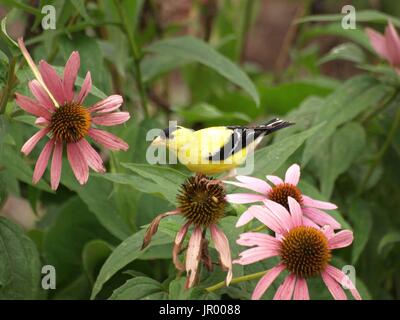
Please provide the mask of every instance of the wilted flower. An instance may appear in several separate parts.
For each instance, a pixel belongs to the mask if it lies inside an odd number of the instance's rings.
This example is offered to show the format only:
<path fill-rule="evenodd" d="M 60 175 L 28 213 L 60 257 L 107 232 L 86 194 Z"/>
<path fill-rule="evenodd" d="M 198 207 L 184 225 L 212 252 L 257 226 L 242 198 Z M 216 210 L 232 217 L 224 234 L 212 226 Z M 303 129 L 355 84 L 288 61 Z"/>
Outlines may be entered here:
<path fill-rule="evenodd" d="M 92 85 L 90 72 L 87 73 L 80 91 L 76 96 L 74 92 L 74 85 L 80 65 L 79 52 L 73 52 L 67 62 L 64 71 L 63 78 L 59 77 L 54 68 L 45 61 L 40 61 L 39 66 L 40 72 L 36 67 L 21 38 L 18 42 L 22 52 L 37 79 L 29 82 L 29 87 L 35 99 L 16 93 L 16 102 L 21 108 L 37 117 L 35 124 L 43 127 L 25 143 L 21 150 L 27 156 L 40 140 L 49 133 L 50 139 L 45 145 L 36 163 L 33 175 L 33 183 L 37 183 L 43 175 L 52 153 L 51 170 L 51 186 L 53 190 L 58 188 L 61 174 L 63 149 L 66 144 L 67 156 L 75 176 L 81 185 L 88 181 L 89 167 L 98 172 L 105 172 L 101 157 L 85 138 L 89 136 L 96 142 L 111 150 L 128 150 L 128 144 L 112 134 L 96 128 L 97 125 L 104 126 L 112 126 L 126 122 L 130 117 L 129 112 L 115 112 L 121 105 L 124 99 L 119 95 L 113 95 L 106 98 L 89 107 L 83 106 L 83 102 L 89 93 Z"/>
<path fill-rule="evenodd" d="M 294 163 L 286 172 L 284 182 L 280 177 L 272 175 L 265 176 L 273 184 L 272 188 L 266 181 L 257 178 L 246 176 L 237 176 L 236 179 L 240 182 L 224 181 L 225 183 L 249 189 L 259 194 L 240 193 L 232 194 L 228 194 L 226 198 L 228 202 L 240 204 L 253 203 L 266 200 L 268 199 L 280 204 L 289 210 L 288 199 L 289 196 L 295 199 L 301 206 L 306 221 L 310 220 L 321 226 L 329 225 L 334 229 L 338 229 L 342 226 L 334 218 L 320 209 L 331 210 L 338 208 L 335 204 L 323 201 L 316 200 L 303 194 L 297 186 L 300 179 L 300 166 Z M 253 217 L 250 210 L 246 210 L 241 216 L 238 221 L 236 226 L 242 226 L 254 218 Z"/>
<path fill-rule="evenodd" d="M 374 49 L 381 57 L 389 62 L 395 69 L 397 73 L 400 73 L 400 38 L 396 30 L 391 21 L 389 21 L 388 25 L 385 30 L 385 34 L 381 34 L 370 28 L 366 28 L 366 32 L 369 38 L 371 44 Z"/>
<path fill-rule="evenodd" d="M 224 214 L 226 203 L 225 199 L 226 193 L 222 182 L 213 179 L 201 174 L 197 174 L 196 176 L 188 178 L 182 185 L 180 194 L 176 197 L 179 205 L 176 210 L 159 215 L 152 221 L 146 232 L 143 243 L 142 248 L 146 247 L 150 242 L 153 235 L 157 232 L 158 226 L 162 218 L 173 215 L 183 215 L 187 220 L 176 235 L 173 251 L 173 262 L 178 270 L 183 271 L 186 269 L 187 275 L 186 287 L 190 289 L 196 281 L 198 276 L 198 265 L 201 260 L 207 269 L 212 270 L 212 262 L 208 252 L 208 242 L 205 236 L 207 229 L 210 231 L 211 237 L 215 247 L 219 254 L 220 262 L 222 268 L 228 271 L 226 279 L 226 283 L 228 286 L 232 278 L 232 266 L 230 249 L 228 239 L 217 224 Z M 186 254 L 185 267 L 178 257 L 187 232 L 193 224 L 193 230 L 188 245 Z"/>
<path fill-rule="evenodd" d="M 284 206 L 269 200 L 265 200 L 265 206 L 253 206 L 253 215 L 259 220 L 276 233 L 276 237 L 263 233 L 249 232 L 241 234 L 237 244 L 254 247 L 241 252 L 239 259 L 233 262 L 242 265 L 246 265 L 272 257 L 280 257 L 280 262 L 263 276 L 256 286 L 252 295 L 252 299 L 259 299 L 281 272 L 287 270 L 289 274 L 280 286 L 275 294 L 274 299 L 283 300 L 297 299 L 301 300 L 309 299 L 308 289 L 306 279 L 317 276 L 321 276 L 327 287 L 335 299 L 348 299 L 341 285 L 345 285 L 350 291 L 355 299 L 362 299 L 348 276 L 338 269 L 329 264 L 331 259 L 331 250 L 349 246 L 353 240 L 353 233 L 348 230 L 343 230 L 335 234 L 332 228 L 328 226 L 321 228 L 317 226 L 313 227 L 305 224 L 302 210 L 299 203 L 293 198 L 289 196 L 288 203 L 290 213 Z"/>

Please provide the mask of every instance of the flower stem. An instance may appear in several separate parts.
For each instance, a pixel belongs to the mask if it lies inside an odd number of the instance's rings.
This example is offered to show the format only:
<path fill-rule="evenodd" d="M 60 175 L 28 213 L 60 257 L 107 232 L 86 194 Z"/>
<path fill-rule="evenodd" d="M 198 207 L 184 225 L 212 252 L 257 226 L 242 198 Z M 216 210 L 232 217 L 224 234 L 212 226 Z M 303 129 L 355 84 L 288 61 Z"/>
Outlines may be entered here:
<path fill-rule="evenodd" d="M 395 117 L 389 132 L 385 141 L 383 145 L 376 155 L 374 160 L 369 169 L 362 183 L 358 193 L 361 194 L 364 190 L 366 187 L 368 182 L 374 171 L 385 154 L 392 142 L 400 125 L 400 108 L 398 108 L 397 113 L 396 111 Z"/>
<path fill-rule="evenodd" d="M 265 271 L 264 271 L 247 275 L 235 278 L 234 277 L 231 281 L 231 284 L 233 284 L 251 280 L 257 279 L 261 277 L 267 273 L 268 271 L 269 270 Z M 222 288 L 225 286 L 225 281 L 222 281 L 212 286 L 206 288 L 205 290 L 209 292 L 212 292 Z"/>
<path fill-rule="evenodd" d="M 2 92 L 0 99 L 0 114 L 4 114 L 7 104 L 8 101 L 13 88 L 16 80 L 15 75 L 15 71 L 16 59 L 12 58 L 10 62 L 8 72 L 7 79 L 7 83 L 3 89 Z"/>
<path fill-rule="evenodd" d="M 140 63 L 142 58 L 142 55 L 133 35 L 133 30 L 130 28 L 127 17 L 124 10 L 121 5 L 120 0 L 114 0 L 117 10 L 122 22 L 122 26 L 127 36 L 129 44 L 130 49 L 133 56 L 134 64 L 135 78 L 136 84 L 139 94 L 145 118 L 148 118 L 149 114 L 147 106 L 147 99 L 141 73 Z"/>
<path fill-rule="evenodd" d="M 240 63 L 242 56 L 246 39 L 247 33 L 250 26 L 252 15 L 253 10 L 256 0 L 250 0 L 246 1 L 245 6 L 243 11 L 243 15 L 240 27 L 238 40 L 237 47 L 237 54 L 236 52 L 238 62 Z"/>

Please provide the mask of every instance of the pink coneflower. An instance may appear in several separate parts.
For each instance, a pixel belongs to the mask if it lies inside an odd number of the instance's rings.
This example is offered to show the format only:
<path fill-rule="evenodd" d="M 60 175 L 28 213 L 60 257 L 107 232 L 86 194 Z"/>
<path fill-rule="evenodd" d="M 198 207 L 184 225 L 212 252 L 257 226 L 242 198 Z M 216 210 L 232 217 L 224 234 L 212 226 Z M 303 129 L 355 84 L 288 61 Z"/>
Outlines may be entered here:
<path fill-rule="evenodd" d="M 353 240 L 353 233 L 348 230 L 343 230 L 335 234 L 332 228 L 328 226 L 321 228 L 306 225 L 303 220 L 303 212 L 298 202 L 290 196 L 288 200 L 290 213 L 286 208 L 275 202 L 266 199 L 266 207 L 259 206 L 253 213 L 255 217 L 276 233 L 277 237 L 262 233 L 250 232 L 241 234 L 237 244 L 254 247 L 241 252 L 239 259 L 233 262 L 242 265 L 246 265 L 272 257 L 280 257 L 280 262 L 263 276 L 256 286 L 252 295 L 252 299 L 259 299 L 281 272 L 287 269 L 289 273 L 275 294 L 274 299 L 283 300 L 288 300 L 292 299 L 301 300 L 309 299 L 308 289 L 306 279 L 317 276 L 321 276 L 334 299 L 343 300 L 348 299 L 341 285 L 347 285 L 355 299 L 361 299 L 360 295 L 349 278 L 340 270 L 329 264 L 332 250 L 349 246 Z"/>
<path fill-rule="evenodd" d="M 112 134 L 95 127 L 98 126 L 112 126 L 126 122 L 130 117 L 129 112 L 115 112 L 121 105 L 124 99 L 119 95 L 113 95 L 106 98 L 89 107 L 83 106 L 83 102 L 89 93 L 92 85 L 90 72 L 87 73 L 80 91 L 76 96 L 74 92 L 74 85 L 80 65 L 80 57 L 78 52 L 73 52 L 67 62 L 64 71 L 63 78 L 59 77 L 54 68 L 45 61 L 40 61 L 38 70 L 24 45 L 23 40 L 19 38 L 18 42 L 24 56 L 35 75 L 36 79 L 29 82 L 29 87 L 35 99 L 16 93 L 16 102 L 21 108 L 37 117 L 36 124 L 42 128 L 25 143 L 21 150 L 27 156 L 40 140 L 48 134 L 51 138 L 45 145 L 36 163 L 33 175 L 33 183 L 37 183 L 43 175 L 52 154 L 51 169 L 51 189 L 56 190 L 59 184 L 61 174 L 63 149 L 66 144 L 67 156 L 75 176 L 81 185 L 88 181 L 89 167 L 98 172 L 105 172 L 101 157 L 85 138 L 89 136 L 96 142 L 111 150 L 128 150 L 128 144 Z"/>
<path fill-rule="evenodd" d="M 232 278 L 232 266 L 230 249 L 228 240 L 224 233 L 217 225 L 219 221 L 224 215 L 226 203 L 225 196 L 226 196 L 225 189 L 222 183 L 206 176 L 198 173 L 196 176 L 188 178 L 181 188 L 181 193 L 176 197 L 179 205 L 176 210 L 159 215 L 152 221 L 146 232 L 143 243 L 142 248 L 146 247 L 150 242 L 153 235 L 157 232 L 158 226 L 162 218 L 173 215 L 183 215 L 187 221 L 181 228 L 176 236 L 172 255 L 174 264 L 178 270 L 183 271 L 186 269 L 187 275 L 186 288 L 190 288 L 196 283 L 198 276 L 198 267 L 200 260 L 208 270 L 212 270 L 212 262 L 208 252 L 208 242 L 205 236 L 208 229 L 215 247 L 219 254 L 220 264 L 223 269 L 228 271 L 226 279 L 226 285 L 229 285 Z M 193 230 L 187 246 L 185 267 L 179 258 L 179 254 L 186 235 L 193 224 Z"/>
<path fill-rule="evenodd" d="M 377 53 L 384 59 L 388 61 L 395 69 L 397 73 L 400 73 L 400 38 L 396 30 L 391 21 L 389 21 L 388 25 L 385 30 L 385 34 L 381 34 L 370 28 L 367 28 L 366 31 L 372 46 Z"/>
<path fill-rule="evenodd" d="M 270 186 L 266 181 L 257 178 L 246 176 L 237 176 L 236 179 L 240 182 L 224 181 L 226 183 L 252 190 L 259 194 L 242 193 L 230 194 L 227 195 L 227 201 L 231 203 L 241 204 L 252 203 L 262 201 L 269 199 L 282 205 L 289 210 L 288 201 L 289 196 L 295 199 L 301 206 L 306 220 L 309 219 L 320 226 L 329 225 L 334 229 L 338 229 L 342 226 L 335 219 L 320 209 L 331 210 L 338 208 L 335 204 L 323 201 L 316 200 L 303 194 L 297 186 L 300 179 L 300 168 L 298 164 L 294 164 L 287 169 L 284 182 L 280 177 L 272 175 L 265 176 L 274 186 Z M 251 210 L 248 210 L 242 214 L 237 223 L 237 226 L 241 226 L 252 220 Z"/>

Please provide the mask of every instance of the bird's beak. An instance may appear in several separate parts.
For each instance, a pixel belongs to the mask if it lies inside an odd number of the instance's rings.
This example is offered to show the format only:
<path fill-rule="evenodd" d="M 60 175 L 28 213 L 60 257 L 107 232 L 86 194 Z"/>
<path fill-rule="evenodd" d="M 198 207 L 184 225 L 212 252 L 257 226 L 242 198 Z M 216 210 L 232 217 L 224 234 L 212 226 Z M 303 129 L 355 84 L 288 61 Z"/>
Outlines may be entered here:
<path fill-rule="evenodd" d="M 161 146 L 165 145 L 165 140 L 163 139 L 159 136 L 155 138 L 151 144 L 153 146 Z"/>

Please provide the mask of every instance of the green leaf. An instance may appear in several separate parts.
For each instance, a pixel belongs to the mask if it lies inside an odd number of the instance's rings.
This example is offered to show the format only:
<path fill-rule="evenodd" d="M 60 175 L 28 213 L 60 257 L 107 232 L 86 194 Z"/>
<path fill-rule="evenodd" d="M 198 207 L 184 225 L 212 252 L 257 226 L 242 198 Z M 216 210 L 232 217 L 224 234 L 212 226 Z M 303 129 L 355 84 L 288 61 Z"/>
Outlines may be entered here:
<path fill-rule="evenodd" d="M 84 20 L 88 22 L 92 22 L 92 20 L 88 14 L 86 8 L 85 4 L 85 0 L 71 0 L 71 2 L 76 9 L 79 13 L 84 19 Z"/>
<path fill-rule="evenodd" d="M 326 98 L 324 103 L 314 120 L 314 125 L 327 120 L 324 130 L 321 130 L 319 134 L 307 140 L 302 160 L 304 166 L 314 155 L 321 150 L 326 141 L 336 130 L 338 126 L 346 122 L 350 121 L 362 112 L 366 110 L 374 107 L 393 93 L 394 89 L 386 85 L 382 84 L 367 76 L 358 76 L 347 81 L 328 97 Z"/>
<path fill-rule="evenodd" d="M 38 293 L 40 278 L 40 264 L 39 255 L 35 245 L 31 239 L 25 234 L 21 228 L 5 218 L 0 217 L 0 299 L 8 299 L 12 300 L 23 299 L 35 299 Z"/>
<path fill-rule="evenodd" d="M 123 285 L 115 290 L 109 300 L 131 300 L 154 299 L 154 294 L 158 294 L 157 297 L 158 299 L 162 299 L 167 297 L 167 293 L 159 282 L 153 279 L 146 277 L 136 277 L 129 280 Z"/>
<path fill-rule="evenodd" d="M 345 60 L 358 63 L 362 63 L 366 61 L 366 56 L 359 46 L 353 43 L 343 43 L 333 48 L 325 55 L 319 60 L 320 64 L 335 60 Z"/>
<path fill-rule="evenodd" d="M 145 50 L 149 52 L 173 56 L 176 60 L 183 59 L 201 63 L 211 68 L 226 78 L 246 91 L 259 106 L 259 95 L 254 85 L 249 78 L 240 68 L 227 58 L 220 54 L 214 49 L 204 42 L 196 38 L 189 36 L 183 36 L 155 42 L 146 48 Z"/>
<path fill-rule="evenodd" d="M 83 267 L 89 279 L 92 284 L 94 283 L 101 266 L 103 265 L 105 261 L 112 252 L 113 248 L 108 242 L 99 239 L 95 239 L 86 243 L 83 249 L 82 254 L 82 259 Z"/>
<path fill-rule="evenodd" d="M 286 137 L 282 139 L 278 142 L 266 147 L 259 150 L 255 152 L 254 160 L 255 166 L 254 172 L 256 176 L 263 177 L 267 174 L 271 174 L 281 166 L 308 138 L 312 136 L 316 133 L 324 129 L 325 123 L 320 123 L 320 124 L 300 133 L 295 134 L 291 136 Z"/>
<path fill-rule="evenodd" d="M 155 235 L 149 245 L 145 249 L 141 250 L 145 230 L 141 230 L 123 241 L 112 253 L 108 258 L 102 267 L 93 288 L 91 298 L 94 299 L 101 290 L 107 281 L 120 270 L 131 262 L 137 259 L 152 246 L 155 246 L 170 243 L 174 238 L 161 232 L 159 232 Z"/>
<path fill-rule="evenodd" d="M 400 232 L 396 231 L 388 233 L 380 240 L 378 247 L 378 253 L 381 254 L 382 254 L 384 249 L 388 246 L 394 244 L 398 242 L 400 242 Z"/>
<path fill-rule="evenodd" d="M 145 82 L 149 82 L 156 79 L 157 77 L 169 72 L 175 69 L 182 67 L 187 64 L 194 60 L 188 59 L 178 59 L 174 56 L 165 55 L 161 54 L 156 54 L 158 55 L 147 56 L 141 61 L 140 66 L 142 74 L 142 80 Z"/>

